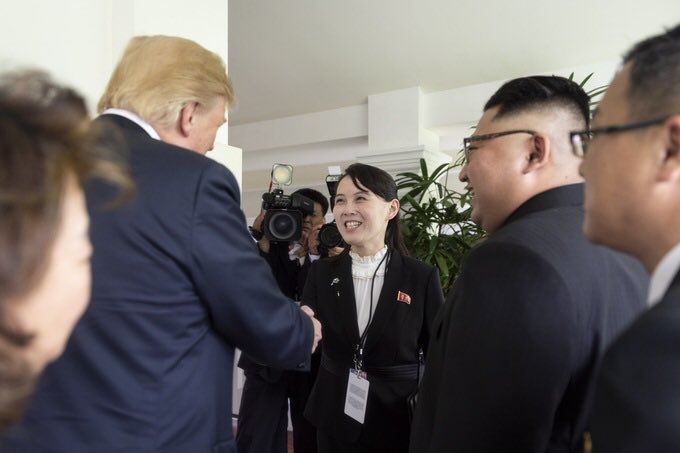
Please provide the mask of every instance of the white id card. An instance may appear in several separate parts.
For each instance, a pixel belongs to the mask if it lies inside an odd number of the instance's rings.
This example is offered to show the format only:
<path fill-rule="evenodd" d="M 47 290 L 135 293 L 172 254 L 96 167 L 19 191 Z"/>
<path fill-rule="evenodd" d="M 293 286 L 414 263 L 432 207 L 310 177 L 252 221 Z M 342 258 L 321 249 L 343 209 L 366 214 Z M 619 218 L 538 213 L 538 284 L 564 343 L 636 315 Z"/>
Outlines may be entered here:
<path fill-rule="evenodd" d="M 346 393 L 344 412 L 352 418 L 362 424 L 364 423 L 369 387 L 370 383 L 366 378 L 365 372 L 361 371 L 358 372 L 354 369 L 350 369 L 349 372 L 348 385 Z"/>

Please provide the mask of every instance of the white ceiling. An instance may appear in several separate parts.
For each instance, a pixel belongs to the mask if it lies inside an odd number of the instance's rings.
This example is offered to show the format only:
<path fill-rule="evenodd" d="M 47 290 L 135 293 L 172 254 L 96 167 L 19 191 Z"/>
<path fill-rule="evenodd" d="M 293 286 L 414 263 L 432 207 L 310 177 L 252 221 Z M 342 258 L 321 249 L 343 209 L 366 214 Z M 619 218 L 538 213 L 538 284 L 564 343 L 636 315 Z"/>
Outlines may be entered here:
<path fill-rule="evenodd" d="M 680 21 L 680 0 L 571 0 L 229 0 L 229 71 L 236 90 L 237 104 L 230 114 L 230 124 L 235 125 L 365 103 L 367 95 L 416 86 L 431 92 L 554 69 L 616 59 L 634 42 Z"/>

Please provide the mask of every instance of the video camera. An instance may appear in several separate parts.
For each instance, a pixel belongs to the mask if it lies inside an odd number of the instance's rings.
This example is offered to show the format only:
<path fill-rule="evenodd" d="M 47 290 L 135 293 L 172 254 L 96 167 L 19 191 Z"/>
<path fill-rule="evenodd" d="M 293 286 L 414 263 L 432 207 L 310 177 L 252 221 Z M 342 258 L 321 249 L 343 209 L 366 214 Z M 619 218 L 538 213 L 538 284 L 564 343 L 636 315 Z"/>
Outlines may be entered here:
<path fill-rule="evenodd" d="M 328 256 L 328 250 L 335 247 L 344 247 L 345 245 L 344 241 L 339 231 L 335 219 L 333 222 L 323 225 L 319 231 L 319 248 L 322 256 Z M 329 167 L 329 174 L 326 178 L 326 183 L 328 191 L 330 195 L 330 202 L 331 212 L 334 206 L 337 184 L 341 176 L 339 167 Z"/>
<path fill-rule="evenodd" d="M 275 187 L 271 192 L 262 194 L 262 209 L 266 211 L 263 223 L 263 231 L 266 238 L 273 242 L 287 242 L 299 240 L 301 236 L 303 220 L 305 216 L 313 214 L 314 210 L 314 201 L 300 194 L 284 195 L 281 186 L 288 185 L 292 182 L 292 176 L 293 166 L 285 164 L 273 164 L 271 178 L 272 183 Z"/>

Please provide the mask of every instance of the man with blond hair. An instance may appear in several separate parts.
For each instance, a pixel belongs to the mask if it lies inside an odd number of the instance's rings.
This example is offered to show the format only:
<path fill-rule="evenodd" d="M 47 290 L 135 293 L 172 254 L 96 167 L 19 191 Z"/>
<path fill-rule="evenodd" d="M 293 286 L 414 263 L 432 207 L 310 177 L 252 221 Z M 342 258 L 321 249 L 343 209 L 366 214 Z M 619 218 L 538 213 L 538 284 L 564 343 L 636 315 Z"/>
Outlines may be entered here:
<path fill-rule="evenodd" d="M 75 330 L 62 358 L 46 371 L 22 425 L 6 439 L 2 452 L 236 452 L 232 431 L 232 367 L 235 346 L 261 363 L 294 370 L 307 360 L 320 337 L 320 324 L 281 294 L 265 261 L 258 255 L 240 209 L 239 190 L 234 177 L 224 166 L 203 156 L 213 145 L 217 130 L 225 121 L 225 110 L 234 98 L 222 59 L 192 41 L 170 36 L 133 37 L 113 74 L 99 104 L 100 117 L 96 122 L 104 131 L 103 142 L 125 149 L 137 190 L 131 201 L 119 209 L 103 210 L 99 207 L 112 194 L 112 188 L 102 183 L 92 184 L 86 190 L 91 216 L 93 287 L 90 307 Z"/>

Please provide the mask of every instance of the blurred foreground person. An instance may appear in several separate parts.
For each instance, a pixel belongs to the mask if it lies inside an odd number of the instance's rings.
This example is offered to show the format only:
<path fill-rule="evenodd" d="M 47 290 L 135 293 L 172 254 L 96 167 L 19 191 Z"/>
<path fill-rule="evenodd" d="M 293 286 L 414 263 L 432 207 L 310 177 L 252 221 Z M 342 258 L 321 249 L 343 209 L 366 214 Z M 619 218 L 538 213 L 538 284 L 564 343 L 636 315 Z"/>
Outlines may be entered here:
<path fill-rule="evenodd" d="M 585 157 L 581 168 L 586 181 L 585 216 L 585 233 L 592 240 L 630 254 L 637 258 L 652 275 L 647 300 L 649 310 L 635 322 L 607 352 L 598 378 L 592 424 L 593 451 L 597 453 L 621 453 L 644 452 L 667 453 L 680 451 L 680 272 L 680 109 L 680 26 L 636 44 L 624 58 L 624 65 L 614 78 L 599 106 L 592 130 L 571 133 L 575 152 Z"/>
<path fill-rule="evenodd" d="M 86 177 L 97 173 L 104 174 L 124 185 L 129 183 L 122 170 L 97 159 L 92 153 L 93 143 L 89 120 L 83 99 L 75 91 L 55 84 L 47 75 L 37 72 L 16 72 L 0 74 L 0 430 L 18 421 L 26 399 L 32 389 L 37 376 L 46 365 L 62 353 L 73 327 L 84 311 L 90 296 L 90 260 L 92 249 L 88 235 L 89 222 L 81 184 Z"/>

